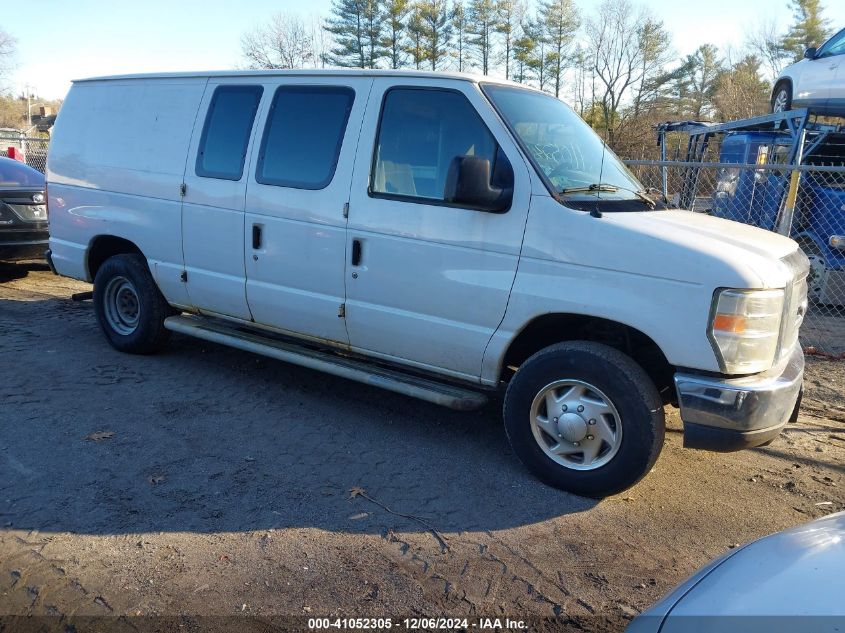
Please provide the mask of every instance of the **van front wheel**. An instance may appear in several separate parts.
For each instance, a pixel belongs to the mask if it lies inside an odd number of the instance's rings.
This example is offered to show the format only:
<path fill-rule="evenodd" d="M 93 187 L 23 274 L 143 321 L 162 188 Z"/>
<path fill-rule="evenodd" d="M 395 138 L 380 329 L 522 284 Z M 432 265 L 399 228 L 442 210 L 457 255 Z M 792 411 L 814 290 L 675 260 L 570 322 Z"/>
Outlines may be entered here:
<path fill-rule="evenodd" d="M 173 313 L 151 275 L 145 259 L 141 254 L 120 254 L 107 259 L 100 267 L 95 276 L 93 298 L 96 315 L 100 326 L 110 344 L 119 351 L 137 354 L 149 354 L 161 350 L 169 340 L 170 332 L 164 328 L 164 319 Z"/>
<path fill-rule="evenodd" d="M 551 346 L 540 351 L 523 363 L 509 384 L 505 397 L 504 416 L 507 434 L 515 453 L 531 472 L 549 485 L 588 497 L 599 498 L 619 492 L 633 485 L 650 471 L 662 448 L 665 430 L 663 405 L 659 393 L 645 371 L 627 355 L 606 345 L 584 341 L 572 341 Z"/>

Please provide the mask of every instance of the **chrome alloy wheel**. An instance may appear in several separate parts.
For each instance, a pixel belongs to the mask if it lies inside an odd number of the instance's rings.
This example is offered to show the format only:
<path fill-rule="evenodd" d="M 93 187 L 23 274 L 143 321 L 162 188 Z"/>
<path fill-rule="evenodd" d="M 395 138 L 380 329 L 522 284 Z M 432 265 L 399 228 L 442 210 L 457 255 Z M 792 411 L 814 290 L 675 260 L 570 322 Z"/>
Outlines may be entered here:
<path fill-rule="evenodd" d="M 530 412 L 531 427 L 535 439 L 546 455 L 559 464 L 573 470 L 586 471 L 602 467 L 614 457 L 620 448 L 622 439 L 622 425 L 620 416 L 610 399 L 593 385 L 577 380 L 558 380 L 541 389 L 533 401 Z"/>
<path fill-rule="evenodd" d="M 779 113 L 785 111 L 787 108 L 788 93 L 786 88 L 781 88 L 777 94 L 774 101 L 772 109 L 773 113 Z"/>
<path fill-rule="evenodd" d="M 140 303 L 137 291 L 131 281 L 121 275 L 110 278 L 104 291 L 104 300 L 103 304 L 105 317 L 110 327 L 117 333 L 123 335 L 130 335 L 137 329 L 140 315 Z"/>

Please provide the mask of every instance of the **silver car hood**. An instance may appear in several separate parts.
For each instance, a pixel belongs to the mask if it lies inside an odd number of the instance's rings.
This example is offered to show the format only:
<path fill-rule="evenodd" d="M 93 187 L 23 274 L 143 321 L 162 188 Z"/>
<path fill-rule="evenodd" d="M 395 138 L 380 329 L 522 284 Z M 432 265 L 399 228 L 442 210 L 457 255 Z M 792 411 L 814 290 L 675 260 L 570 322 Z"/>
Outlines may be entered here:
<path fill-rule="evenodd" d="M 631 624 L 629 632 L 659 631 L 663 633 L 719 632 L 768 633 L 783 631 L 822 632 L 845 631 L 845 511 L 763 538 L 732 551 L 703 568 Z"/>

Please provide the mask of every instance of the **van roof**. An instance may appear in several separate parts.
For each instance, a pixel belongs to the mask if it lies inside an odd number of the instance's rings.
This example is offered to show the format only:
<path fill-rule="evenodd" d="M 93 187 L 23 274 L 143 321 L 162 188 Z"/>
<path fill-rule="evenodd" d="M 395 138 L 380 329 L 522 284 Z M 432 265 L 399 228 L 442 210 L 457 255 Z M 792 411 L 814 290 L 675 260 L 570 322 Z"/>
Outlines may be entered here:
<path fill-rule="evenodd" d="M 73 83 L 117 80 L 191 78 L 245 77 L 254 76 L 259 77 L 290 76 L 303 77 L 316 76 L 325 77 L 329 76 L 346 77 L 397 77 L 420 78 L 448 79 L 468 81 L 476 83 L 481 81 L 504 84 L 519 85 L 513 82 L 475 74 L 465 73 L 434 71 L 367 69 L 304 69 L 300 70 L 234 70 L 154 73 L 128 74 L 73 79 Z"/>

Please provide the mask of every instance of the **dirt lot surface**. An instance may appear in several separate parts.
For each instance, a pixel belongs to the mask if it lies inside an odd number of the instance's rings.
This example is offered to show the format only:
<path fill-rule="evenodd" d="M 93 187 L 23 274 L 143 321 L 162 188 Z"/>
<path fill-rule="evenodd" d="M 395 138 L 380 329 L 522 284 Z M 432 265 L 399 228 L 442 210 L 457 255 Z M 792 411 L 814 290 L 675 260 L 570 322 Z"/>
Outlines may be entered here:
<path fill-rule="evenodd" d="M 678 414 L 669 410 L 667 442 L 653 473 L 631 490 L 598 503 L 543 486 L 526 473 L 508 447 L 496 403 L 475 414 L 459 413 L 227 348 L 175 335 L 168 352 L 154 357 L 125 356 L 111 349 L 99 332 L 90 302 L 72 302 L 69 295 L 89 288 L 34 266 L 0 271 L 0 614 L 118 615 L 157 614 L 406 616 L 410 615 L 557 616 L 571 624 L 615 630 L 704 563 L 739 543 L 845 508 L 845 362 L 809 361 L 805 406 L 799 420 L 769 447 L 729 455 L 682 450 Z"/>

